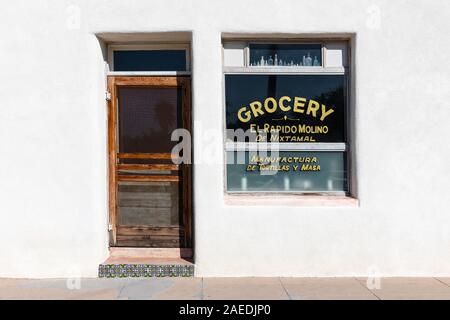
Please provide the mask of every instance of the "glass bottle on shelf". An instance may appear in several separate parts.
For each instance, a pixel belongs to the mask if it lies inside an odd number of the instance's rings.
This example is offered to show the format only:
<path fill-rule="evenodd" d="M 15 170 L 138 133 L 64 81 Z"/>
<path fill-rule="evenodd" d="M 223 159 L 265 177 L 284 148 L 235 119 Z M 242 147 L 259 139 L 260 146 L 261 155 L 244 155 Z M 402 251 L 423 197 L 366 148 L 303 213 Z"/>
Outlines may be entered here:
<path fill-rule="evenodd" d="M 309 52 L 308 53 L 306 59 L 306 65 L 308 66 L 312 66 L 312 59 Z"/>
<path fill-rule="evenodd" d="M 306 57 L 307 56 L 303 55 L 302 59 L 302 63 L 305 67 L 306 65 Z"/>
<path fill-rule="evenodd" d="M 263 56 L 261 56 L 260 63 L 261 66 L 264 66 L 265 65 L 265 61 Z"/>
<path fill-rule="evenodd" d="M 269 56 L 268 65 L 271 66 L 273 65 L 273 61 L 272 56 Z"/>
<path fill-rule="evenodd" d="M 241 189 L 243 190 L 247 190 L 247 177 L 242 177 L 241 180 Z"/>
<path fill-rule="evenodd" d="M 289 191 L 290 189 L 290 180 L 288 176 L 285 176 L 284 179 L 284 189 L 285 191 Z"/>
<path fill-rule="evenodd" d="M 278 65 L 278 61 L 277 54 L 275 54 L 274 59 L 274 65 L 277 66 Z"/>
<path fill-rule="evenodd" d="M 313 66 L 320 66 L 319 62 L 317 58 L 317 56 L 314 56 Z"/>

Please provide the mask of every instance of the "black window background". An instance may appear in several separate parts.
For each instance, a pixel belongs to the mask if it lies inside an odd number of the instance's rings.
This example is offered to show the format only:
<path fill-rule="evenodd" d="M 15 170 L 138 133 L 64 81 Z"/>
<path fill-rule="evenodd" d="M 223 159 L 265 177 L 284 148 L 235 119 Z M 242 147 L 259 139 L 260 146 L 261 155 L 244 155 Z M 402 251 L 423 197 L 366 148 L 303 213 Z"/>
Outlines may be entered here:
<path fill-rule="evenodd" d="M 342 75 L 225 75 L 225 81 L 226 119 L 227 129 L 249 129 L 251 123 L 262 126 L 265 122 L 274 125 L 295 125 L 302 124 L 314 126 L 328 125 L 329 130 L 327 134 L 311 134 L 317 142 L 346 142 L 345 126 L 346 108 L 346 77 Z M 334 112 L 323 121 L 305 114 L 296 113 L 291 110 L 286 112 L 279 109 L 274 113 L 266 113 L 250 120 L 247 124 L 240 122 L 237 117 L 238 110 L 244 106 L 248 107 L 250 102 L 257 101 L 264 102 L 265 98 L 272 97 L 278 100 L 281 96 L 288 96 L 292 99 L 296 96 L 314 100 L 334 109 Z M 283 116 L 293 119 L 301 119 L 295 120 L 272 121 Z M 293 106 L 293 100 L 290 105 Z"/>
<path fill-rule="evenodd" d="M 124 51 L 118 50 L 114 52 L 114 71 L 186 71 L 186 54 L 185 50 L 122 50 Z"/>

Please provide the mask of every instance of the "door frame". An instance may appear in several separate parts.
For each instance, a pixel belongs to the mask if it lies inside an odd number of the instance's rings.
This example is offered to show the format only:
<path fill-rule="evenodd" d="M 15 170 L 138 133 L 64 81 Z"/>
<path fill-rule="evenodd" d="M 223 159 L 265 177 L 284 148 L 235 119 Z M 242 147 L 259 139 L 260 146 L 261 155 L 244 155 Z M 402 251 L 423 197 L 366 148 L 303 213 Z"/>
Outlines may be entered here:
<path fill-rule="evenodd" d="M 109 242 L 111 247 L 117 246 L 117 230 L 118 226 L 117 211 L 117 188 L 119 179 L 118 174 L 119 157 L 117 137 L 118 127 L 118 86 L 139 86 L 163 88 L 181 88 L 182 92 L 182 118 L 183 128 L 188 130 L 192 136 L 191 111 L 191 85 L 190 76 L 120 76 L 108 75 L 107 80 L 107 85 L 109 98 L 107 103 L 108 107 L 108 170 L 109 176 L 108 180 Z M 183 243 L 180 242 L 180 248 L 192 248 L 193 239 L 192 224 L 192 171 L 191 164 L 183 164 L 179 165 L 182 171 L 182 195 L 183 207 L 179 209 L 183 211 Z M 164 157 L 165 154 L 160 154 Z"/>

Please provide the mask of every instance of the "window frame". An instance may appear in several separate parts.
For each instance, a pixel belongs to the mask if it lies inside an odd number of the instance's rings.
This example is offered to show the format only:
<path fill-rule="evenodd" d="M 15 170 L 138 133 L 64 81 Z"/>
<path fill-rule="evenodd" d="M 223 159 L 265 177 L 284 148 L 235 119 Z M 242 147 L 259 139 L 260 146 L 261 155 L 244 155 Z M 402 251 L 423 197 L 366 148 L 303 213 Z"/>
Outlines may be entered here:
<path fill-rule="evenodd" d="M 349 39 L 333 39 L 332 42 L 342 42 L 346 47 L 346 52 L 347 66 L 335 67 L 327 67 L 326 54 L 326 44 L 330 39 L 286 40 L 258 40 L 246 39 L 244 40 L 222 39 L 222 56 L 224 56 L 224 44 L 238 42 L 244 44 L 244 66 L 225 66 L 222 59 L 222 84 L 223 148 L 224 170 L 224 193 L 227 197 L 244 195 L 251 196 L 281 196 L 285 195 L 304 196 L 319 195 L 324 197 L 329 196 L 350 197 L 352 193 L 352 180 L 351 163 L 352 159 L 351 144 L 351 90 L 350 86 L 352 82 L 350 78 L 351 74 L 351 48 Z M 346 182 L 347 188 L 343 191 L 228 191 L 228 185 L 227 152 L 234 151 L 265 150 L 270 150 L 269 143 L 263 143 L 258 146 L 256 141 L 252 143 L 246 142 L 237 142 L 227 141 L 226 106 L 226 92 L 225 81 L 226 75 L 341 75 L 345 76 L 346 88 L 345 86 L 346 105 L 344 118 L 345 122 L 344 126 L 345 142 L 339 143 L 330 143 L 324 142 L 314 143 L 300 142 L 278 143 L 279 151 L 292 151 L 319 152 L 324 151 L 343 152 L 345 158 Z M 254 67 L 249 65 L 250 55 L 250 44 L 321 44 L 322 66 L 302 66 L 284 67 L 269 66 L 263 67 Z"/>

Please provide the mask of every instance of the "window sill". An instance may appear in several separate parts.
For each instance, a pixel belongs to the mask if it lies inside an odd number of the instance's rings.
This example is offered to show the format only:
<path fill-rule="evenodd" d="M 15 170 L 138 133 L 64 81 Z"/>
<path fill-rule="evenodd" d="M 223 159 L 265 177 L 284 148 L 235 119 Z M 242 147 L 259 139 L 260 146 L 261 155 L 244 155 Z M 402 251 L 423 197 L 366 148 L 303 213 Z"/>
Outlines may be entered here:
<path fill-rule="evenodd" d="M 359 207 L 359 200 L 355 198 L 347 196 L 334 196 L 312 195 L 238 195 L 232 194 L 234 195 L 227 194 L 229 195 L 224 195 L 224 201 L 225 205 L 236 206 L 285 206 L 308 207 Z"/>

